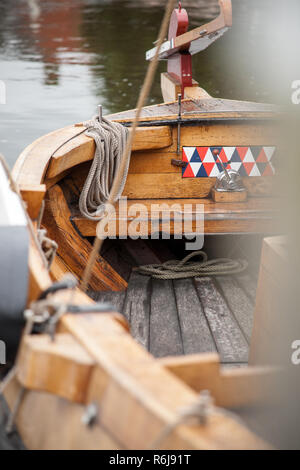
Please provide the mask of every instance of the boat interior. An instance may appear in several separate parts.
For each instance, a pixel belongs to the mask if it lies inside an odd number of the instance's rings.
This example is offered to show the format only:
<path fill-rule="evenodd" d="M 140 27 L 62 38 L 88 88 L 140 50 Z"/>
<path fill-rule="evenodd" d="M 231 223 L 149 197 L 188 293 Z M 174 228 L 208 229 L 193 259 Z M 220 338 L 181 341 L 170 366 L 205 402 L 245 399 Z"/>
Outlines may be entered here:
<path fill-rule="evenodd" d="M 54 282 L 60 283 L 71 273 L 79 285 L 53 294 L 59 305 L 66 309 L 55 325 L 56 341 L 49 341 L 49 334 L 23 335 L 15 374 L 4 393 L 10 409 L 26 388 L 27 393 L 16 421 L 28 448 L 79 448 L 140 449 L 154 442 L 158 435 L 178 418 L 178 410 L 196 401 L 203 390 L 209 390 L 224 411 L 212 415 L 204 428 L 201 424 L 177 426 L 157 448 L 183 449 L 200 448 L 267 448 L 254 413 L 252 423 L 246 418 L 250 431 L 231 412 L 232 408 L 241 416 L 243 410 L 262 403 L 274 375 L 253 361 L 253 323 L 263 237 L 282 233 L 276 182 L 281 153 L 276 143 L 281 114 L 271 105 L 211 98 L 193 79 L 185 88 L 170 68 L 161 77 L 164 104 L 143 107 L 134 133 L 137 109 L 107 116 L 109 120 L 125 126 L 133 137 L 129 167 L 126 182 L 114 213 L 110 215 L 105 237 L 99 231 L 98 219 L 82 214 L 79 202 L 97 150 L 95 140 L 86 133 L 90 125 L 84 121 L 55 131 L 35 141 L 24 150 L 15 164 L 12 174 L 30 218 L 29 283 L 28 305 L 34 305 L 47 296 Z M 210 259 L 244 260 L 244 271 L 238 273 L 159 279 L 141 272 L 142 267 L 183 260 L 190 252 L 186 244 L 190 234 L 203 238 L 203 243 L 194 250 L 203 250 Z M 220 0 L 221 14 L 217 21 L 168 41 L 164 53 L 181 61 L 183 55 L 203 50 L 231 25 L 231 1 Z M 93 402 L 100 403 L 100 416 L 95 426 L 82 426 L 82 415 Z M 178 231 L 177 217 L 189 226 L 187 233 Z M 99 238 L 105 238 L 100 250 L 94 248 Z M 75 316 L 69 306 L 80 309 Z M 127 426 L 133 417 L 135 421 L 132 429 Z M 259 338 L 260 322 L 254 339 Z M 34 433 L 29 427 L 35 422 Z"/>
<path fill-rule="evenodd" d="M 160 357 L 202 353 L 218 353 L 222 365 L 232 367 L 247 364 L 252 327 L 258 272 L 261 236 L 247 236 L 235 235 L 223 240 L 218 236 L 207 237 L 203 248 L 210 258 L 222 257 L 252 259 L 245 273 L 234 276 L 222 276 L 169 280 L 155 279 L 135 271 L 136 266 L 161 263 L 176 259 L 181 260 L 187 254 L 184 241 L 172 240 L 109 240 L 103 245 L 102 256 L 128 283 L 127 289 L 120 292 L 91 290 L 87 293 L 96 301 L 108 302 L 116 306 L 116 310 L 122 313 L 130 325 L 131 335 L 156 357 Z"/>

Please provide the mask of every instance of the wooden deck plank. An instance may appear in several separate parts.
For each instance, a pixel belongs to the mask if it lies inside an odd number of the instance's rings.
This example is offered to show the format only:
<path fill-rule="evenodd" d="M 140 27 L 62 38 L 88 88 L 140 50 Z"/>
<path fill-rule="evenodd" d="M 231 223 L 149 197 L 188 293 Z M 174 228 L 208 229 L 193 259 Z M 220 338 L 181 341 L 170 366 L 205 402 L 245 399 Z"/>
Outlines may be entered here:
<path fill-rule="evenodd" d="M 119 241 L 123 248 L 123 250 L 127 252 L 134 262 L 134 266 L 138 266 L 150 264 L 159 264 L 160 260 L 152 249 L 150 245 L 145 241 L 141 239 L 135 240 L 128 238 L 129 239 Z"/>
<path fill-rule="evenodd" d="M 220 292 L 216 288 L 215 284 L 211 278 L 199 278 L 195 280 L 196 288 L 203 307 L 204 312 L 211 329 L 222 363 L 246 363 L 248 360 L 248 344 L 237 322 L 230 311 Z"/>
<path fill-rule="evenodd" d="M 247 273 L 243 273 L 236 276 L 235 275 L 235 279 L 240 286 L 248 296 L 253 303 L 254 304 L 255 303 L 256 295 L 257 283 L 257 279 L 254 279 L 252 276 Z"/>
<path fill-rule="evenodd" d="M 216 346 L 202 308 L 192 279 L 184 279 L 174 281 L 174 287 L 175 295 L 179 318 L 182 337 L 184 354 L 192 354 L 202 352 L 216 352 Z"/>
<path fill-rule="evenodd" d="M 154 280 L 152 282 L 151 308 L 150 319 L 150 351 L 154 356 L 159 357 L 174 355 L 179 355 L 183 354 L 183 346 L 179 322 L 172 281 L 164 280 Z"/>
<path fill-rule="evenodd" d="M 149 348 L 149 339 L 150 317 L 150 278 L 147 276 L 143 276 L 133 271 L 130 278 L 123 312 L 129 323 L 132 336 L 143 346 L 148 350 Z"/>
<path fill-rule="evenodd" d="M 122 313 L 123 311 L 126 294 L 126 291 L 121 291 L 117 292 L 111 291 L 89 291 L 88 294 L 95 302 L 99 302 L 108 303 L 114 306 L 117 312 Z"/>
<path fill-rule="evenodd" d="M 221 289 L 224 297 L 228 305 L 237 321 L 245 336 L 248 342 L 250 342 L 253 324 L 254 305 L 241 287 L 240 287 L 235 279 L 231 277 L 220 276 L 216 278 L 217 282 Z"/>

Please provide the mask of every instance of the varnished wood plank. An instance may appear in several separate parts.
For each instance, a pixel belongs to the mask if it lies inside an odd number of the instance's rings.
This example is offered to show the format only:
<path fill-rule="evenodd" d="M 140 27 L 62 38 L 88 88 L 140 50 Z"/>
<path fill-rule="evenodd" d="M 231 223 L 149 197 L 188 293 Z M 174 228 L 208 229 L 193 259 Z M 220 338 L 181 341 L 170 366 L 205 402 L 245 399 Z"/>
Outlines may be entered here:
<path fill-rule="evenodd" d="M 278 364 L 284 364 L 284 368 L 290 360 L 290 355 L 285 354 L 287 341 L 274 341 L 274 338 L 291 338 L 290 343 L 292 343 L 293 339 L 291 331 L 297 330 L 298 320 L 298 314 L 295 310 L 295 317 L 291 316 L 291 310 L 287 307 L 288 293 L 293 292 L 294 287 L 290 287 L 292 282 L 291 273 L 291 260 L 288 241 L 286 237 L 268 237 L 263 240 L 262 251 L 254 313 L 253 331 L 251 337 L 249 362 L 251 365 Z"/>
<path fill-rule="evenodd" d="M 132 209 L 139 207 L 139 211 L 138 215 L 141 220 L 141 230 L 145 230 L 145 236 L 152 233 L 150 217 L 152 208 L 152 220 L 158 220 L 158 226 L 160 231 L 169 229 L 171 234 L 176 233 L 176 227 L 174 223 L 174 209 L 179 206 L 183 210 L 185 204 L 191 206 L 188 212 L 195 215 L 197 211 L 197 204 L 204 208 L 204 233 L 275 233 L 280 231 L 280 221 L 273 207 L 275 201 L 268 198 L 250 198 L 246 203 L 233 203 L 229 204 L 215 203 L 210 199 L 179 199 L 127 200 L 127 206 L 116 206 L 116 228 L 116 233 L 108 233 L 112 235 L 126 236 L 130 228 Z M 76 207 L 72 207 L 72 220 L 79 230 L 85 236 L 95 236 L 96 232 L 96 222 L 86 219 L 79 215 Z M 165 224 L 159 221 L 166 216 L 170 216 L 170 228 Z M 196 224 L 193 220 L 192 226 L 194 233 L 196 230 Z M 154 207 L 161 210 L 154 213 Z"/>
<path fill-rule="evenodd" d="M 169 173 L 155 174 L 146 173 L 142 174 L 128 174 L 127 181 L 124 190 L 123 195 L 131 199 L 181 198 L 183 195 L 187 198 L 194 198 L 196 197 L 203 198 L 207 197 L 211 189 L 215 182 L 216 178 L 206 178 L 199 182 L 199 178 L 182 178 L 181 174 Z"/>
<path fill-rule="evenodd" d="M 100 372 L 107 377 L 106 384 L 103 389 L 91 388 L 88 401 L 101 402 L 101 424 L 119 441 L 129 449 L 144 449 L 146 445 L 150 446 L 167 424 L 172 423 L 179 410 L 184 406 L 193 403 L 197 396 L 192 389 L 184 384 L 155 360 L 142 347 L 138 345 L 125 333 L 116 329 L 110 330 L 110 320 L 107 316 L 104 323 L 103 317 L 88 315 L 69 316 L 63 318 L 64 327 L 75 336 L 97 362 Z M 178 426 L 159 447 L 164 449 L 223 448 L 259 448 L 265 445 L 235 420 L 214 410 L 206 426 L 190 425 Z M 134 420 L 134 426 L 127 425 Z"/>
<path fill-rule="evenodd" d="M 19 188 L 21 193 L 22 198 L 26 204 L 27 211 L 31 219 L 37 219 L 41 208 L 42 202 L 44 198 L 46 191 L 46 187 L 44 184 L 36 185 L 30 185 L 24 184 Z"/>
<path fill-rule="evenodd" d="M 270 391 L 276 383 L 277 371 L 270 368 L 256 367 L 241 367 L 230 369 L 221 368 L 218 356 L 211 354 L 201 354 L 188 356 L 164 358 L 160 359 L 160 363 L 195 390 L 198 394 L 201 390 L 210 390 L 217 406 L 228 408 L 236 408 L 256 406 L 266 403 L 270 395 Z"/>
<path fill-rule="evenodd" d="M 225 203 L 229 203 L 244 202 L 248 199 L 248 194 L 246 190 L 240 191 L 218 191 L 213 187 L 211 191 L 211 195 L 214 202 Z"/>
<path fill-rule="evenodd" d="M 173 76 L 166 72 L 161 74 L 161 89 L 164 101 L 166 102 L 175 101 L 178 99 L 178 95 L 181 94 L 181 85 L 179 81 Z M 184 94 L 185 98 L 196 99 L 210 98 L 210 95 L 204 90 L 200 88 L 198 83 L 192 78 L 192 87 L 185 87 Z"/>
<path fill-rule="evenodd" d="M 221 121 L 217 123 L 201 123 L 197 125 L 190 126 L 186 125 L 181 126 L 180 139 L 180 149 L 185 146 L 240 146 L 259 145 L 257 146 L 274 145 L 278 142 L 278 132 L 280 123 L 267 121 L 262 123 L 242 121 L 231 122 Z M 172 145 L 164 149 L 158 150 L 144 150 L 140 152 L 133 152 L 131 162 L 137 160 L 144 155 L 148 155 L 148 158 L 143 158 L 147 173 L 150 167 L 149 163 L 155 155 L 167 155 L 172 153 L 174 155 L 177 151 L 177 125 L 172 126 Z M 165 164 L 162 159 L 162 171 L 164 171 Z"/>
<path fill-rule="evenodd" d="M 95 150 L 95 144 L 93 139 L 83 134 L 82 134 L 66 144 L 52 156 L 47 173 L 47 179 L 53 178 L 71 168 L 79 164 L 93 159 Z M 144 127 L 138 128 L 132 146 L 132 151 L 137 151 L 155 149 L 162 149 L 171 145 L 172 143 L 172 136 L 170 127 L 166 126 L 158 126 L 156 127 Z"/>
<path fill-rule="evenodd" d="M 150 322 L 150 351 L 154 356 L 158 357 L 183 354 L 183 345 L 177 309 L 172 282 L 167 280 L 157 280 L 153 279 L 152 282 L 151 307 Z"/>
<path fill-rule="evenodd" d="M 229 100 L 223 99 L 211 98 L 204 100 L 191 100 L 187 99 L 182 101 L 182 119 L 206 119 L 223 118 L 234 119 L 238 118 L 259 119 L 272 119 L 279 113 L 277 108 L 271 105 L 251 102 Z M 172 102 L 153 105 L 143 108 L 141 115 L 140 120 L 144 122 L 151 121 L 154 119 L 158 121 L 167 119 L 174 120 L 178 119 L 178 102 Z M 137 111 L 133 110 L 127 111 L 107 116 L 109 118 L 121 122 L 129 122 L 133 120 Z"/>
<path fill-rule="evenodd" d="M 83 161 L 92 159 L 94 154 L 94 144 L 93 139 L 89 138 L 83 134 L 78 135 L 82 129 L 75 126 L 69 126 L 50 133 L 38 139 L 28 146 L 20 155 L 13 169 L 13 177 L 18 184 L 32 184 L 37 185 L 43 183 L 50 163 L 52 164 L 51 156 L 53 155 L 53 169 L 48 172 L 47 178 L 53 178 L 66 170 Z M 162 126 L 156 131 L 151 128 L 138 130 L 133 150 L 139 150 L 151 148 L 162 148 L 172 143 L 172 137 L 168 126 Z M 159 135 L 159 139 L 155 138 Z"/>
<path fill-rule="evenodd" d="M 80 284 L 80 279 L 66 264 L 60 256 L 56 253 L 56 255 L 52 263 L 50 272 L 51 278 L 54 282 L 59 281 L 63 278 L 66 274 L 71 273 L 77 280 Z"/>
<path fill-rule="evenodd" d="M 180 280 L 176 280 L 173 282 L 181 332 L 183 345 L 184 354 L 191 354 L 203 352 L 215 352 L 216 348 L 215 343 L 196 292 L 194 284 L 192 279 L 184 279 Z"/>
<path fill-rule="evenodd" d="M 20 383 L 27 389 L 48 392 L 77 403 L 85 403 L 85 397 L 94 363 L 92 359 L 82 346 L 68 334 L 57 334 L 54 341 L 47 335 L 29 335 L 24 337 L 21 343 L 21 347 L 18 354 L 18 363 L 17 376 Z"/>
<path fill-rule="evenodd" d="M 49 189 L 43 222 L 47 229 L 49 236 L 53 238 L 58 244 L 58 253 L 64 261 L 79 278 L 81 277 L 92 248 L 88 241 L 81 238 L 70 222 L 70 213 L 62 189 L 57 185 Z M 111 267 L 99 254 L 98 259 L 93 270 L 90 282 L 90 288 L 94 290 L 100 289 L 117 291 L 125 289 L 128 284 Z"/>
<path fill-rule="evenodd" d="M 218 353 L 220 354 L 221 362 L 242 362 L 246 363 L 248 360 L 248 344 L 239 325 L 229 309 L 224 299 L 211 278 L 197 278 L 195 281 L 196 288 L 203 307 L 204 312 L 208 322 L 216 344 Z"/>
<path fill-rule="evenodd" d="M 120 449 L 120 444 L 114 440 L 112 436 L 98 424 L 92 427 L 88 427 L 82 424 L 82 417 L 85 411 L 85 406 L 75 403 L 70 402 L 62 398 L 43 392 L 31 391 L 27 391 L 16 419 L 16 423 L 18 430 L 27 449 L 32 450 L 113 450 Z M 9 385 L 5 395 L 7 401 L 10 408 L 12 408 L 20 392 L 20 385 L 17 380 L 13 380 Z"/>
<path fill-rule="evenodd" d="M 150 307 L 151 303 L 150 278 L 147 276 L 143 276 L 135 272 L 132 272 L 129 281 L 126 297 L 124 308 L 124 314 L 130 325 L 130 330 L 132 335 L 145 349 L 149 350 L 150 320 Z"/>
<path fill-rule="evenodd" d="M 46 268 L 46 264 L 38 247 L 36 242 L 31 233 L 30 238 L 29 255 L 28 260 L 29 278 L 28 293 L 28 297 L 27 301 L 29 303 L 37 299 L 43 291 L 47 289 L 52 283 L 50 276 Z"/>
<path fill-rule="evenodd" d="M 237 321 L 245 336 L 249 344 L 251 337 L 253 323 L 254 305 L 250 300 L 243 290 L 233 278 L 228 276 L 221 276 L 216 278 L 217 282 L 220 287 L 228 305 Z"/>

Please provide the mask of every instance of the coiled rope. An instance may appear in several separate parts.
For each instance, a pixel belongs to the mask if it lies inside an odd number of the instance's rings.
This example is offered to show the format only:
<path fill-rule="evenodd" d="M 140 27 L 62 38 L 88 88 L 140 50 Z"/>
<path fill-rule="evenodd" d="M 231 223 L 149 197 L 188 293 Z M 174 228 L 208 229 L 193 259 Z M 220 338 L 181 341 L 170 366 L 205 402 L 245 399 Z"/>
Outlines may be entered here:
<path fill-rule="evenodd" d="M 205 252 L 201 251 L 196 251 L 186 256 L 182 261 L 174 260 L 170 260 L 164 263 L 141 266 L 134 269 L 134 270 L 143 275 L 148 275 L 155 279 L 168 280 L 184 279 L 189 278 L 212 276 L 231 275 L 243 272 L 248 266 L 248 261 L 240 259 L 235 260 L 226 258 L 221 258 L 210 260 Z M 189 262 L 189 260 L 197 256 L 202 256 L 202 261 L 193 262 Z"/>
<path fill-rule="evenodd" d="M 94 158 L 84 185 L 79 200 L 79 208 L 82 215 L 87 218 L 93 220 L 101 220 L 106 210 L 105 205 L 109 199 L 112 186 L 121 163 L 122 157 L 126 147 L 129 131 L 126 127 L 116 122 L 112 122 L 104 118 L 100 122 L 98 117 L 96 117 L 83 125 L 87 127 L 86 135 L 94 139 L 96 147 Z M 121 175 L 118 179 L 118 184 L 114 196 L 113 203 L 119 199 L 123 191 L 127 177 L 130 159 L 128 158 L 121 171 Z"/>

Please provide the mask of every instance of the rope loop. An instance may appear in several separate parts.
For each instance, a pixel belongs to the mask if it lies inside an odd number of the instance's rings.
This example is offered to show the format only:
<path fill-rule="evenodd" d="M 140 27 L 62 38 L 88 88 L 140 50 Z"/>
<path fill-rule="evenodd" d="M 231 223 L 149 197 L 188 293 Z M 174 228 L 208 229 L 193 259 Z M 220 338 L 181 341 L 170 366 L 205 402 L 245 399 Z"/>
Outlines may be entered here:
<path fill-rule="evenodd" d="M 153 264 L 134 268 L 134 270 L 141 274 L 150 276 L 154 279 L 169 280 L 183 279 L 200 277 L 230 275 L 241 273 L 248 267 L 248 261 L 240 259 L 235 260 L 227 258 L 221 258 L 210 260 L 205 252 L 201 251 L 196 251 L 186 256 L 182 261 L 170 260 L 161 264 Z M 196 256 L 199 256 L 203 259 L 200 261 L 189 261 Z"/>
<path fill-rule="evenodd" d="M 81 193 L 79 201 L 79 208 L 82 215 L 91 220 L 101 220 L 105 214 L 106 210 L 106 204 L 109 198 L 113 182 L 119 169 L 122 157 L 126 147 L 129 131 L 126 127 L 119 123 L 102 118 L 101 123 L 96 115 L 92 120 L 84 123 L 87 129 L 85 133 L 89 137 L 93 138 L 96 146 L 95 155 Z M 128 158 L 116 195 L 113 202 L 115 202 L 120 198 L 126 182 L 130 160 Z"/>

